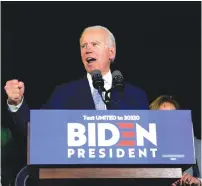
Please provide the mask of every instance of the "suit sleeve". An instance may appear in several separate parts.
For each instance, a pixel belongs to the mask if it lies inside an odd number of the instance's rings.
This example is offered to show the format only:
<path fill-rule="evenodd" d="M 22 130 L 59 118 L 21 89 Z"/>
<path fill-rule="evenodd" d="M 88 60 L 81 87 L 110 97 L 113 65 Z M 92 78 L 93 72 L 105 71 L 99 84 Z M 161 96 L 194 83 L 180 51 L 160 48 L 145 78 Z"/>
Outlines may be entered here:
<path fill-rule="evenodd" d="M 27 130 L 27 124 L 29 120 L 29 108 L 25 100 L 24 100 L 21 106 L 18 110 L 19 111 L 15 112 L 8 111 L 9 119 L 10 117 L 12 121 L 12 125 L 10 126 L 11 130 L 16 132 L 20 134 L 21 135 L 26 136 Z"/>
<path fill-rule="evenodd" d="M 140 105 L 140 110 L 149 110 L 149 102 L 147 94 L 143 91 L 142 92 L 140 95 L 141 104 Z"/>
<path fill-rule="evenodd" d="M 27 129 L 28 123 L 30 120 L 30 109 L 24 98 L 22 105 L 21 105 L 17 112 L 12 112 L 8 111 L 9 117 L 12 119 L 13 123 L 11 127 L 12 128 L 19 133 L 25 137 L 27 136 Z M 56 87 L 47 103 L 48 104 L 43 105 L 41 109 L 57 109 L 57 103 L 62 101 L 60 99 L 60 92 L 57 87 Z"/>
<path fill-rule="evenodd" d="M 133 109 L 144 110 L 149 110 L 149 102 L 148 97 L 145 91 L 139 88 L 135 87 L 136 88 L 131 88 L 130 94 L 132 99 L 131 100 L 133 103 L 135 108 Z"/>

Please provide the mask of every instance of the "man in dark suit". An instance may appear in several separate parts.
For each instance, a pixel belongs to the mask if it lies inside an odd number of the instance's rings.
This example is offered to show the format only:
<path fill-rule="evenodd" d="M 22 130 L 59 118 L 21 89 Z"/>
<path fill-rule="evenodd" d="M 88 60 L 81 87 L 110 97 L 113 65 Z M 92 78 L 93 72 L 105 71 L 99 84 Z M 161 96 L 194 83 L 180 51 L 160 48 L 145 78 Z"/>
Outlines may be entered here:
<path fill-rule="evenodd" d="M 111 106 L 110 108 L 105 105 L 97 91 L 98 90 L 94 88 L 92 78 L 90 74 L 92 71 L 97 69 L 101 72 L 104 83 L 104 88 L 107 90 L 111 89 L 112 85 L 112 76 L 110 66 L 113 62 L 115 58 L 116 52 L 116 46 L 115 39 L 113 35 L 107 28 L 100 26 L 93 26 L 85 29 L 81 35 L 80 42 L 81 57 L 84 66 L 87 72 L 87 76 L 81 79 L 61 85 L 57 86 L 51 96 L 47 103 L 43 108 L 46 109 L 95 109 L 99 110 L 112 109 L 149 109 L 149 104 L 146 93 L 144 91 L 137 87 L 126 83 L 121 101 L 116 104 Z M 13 120 L 13 126 L 10 128 L 14 128 L 21 137 L 26 141 L 27 133 L 27 124 L 30 119 L 30 110 L 25 100 L 24 96 L 24 92 L 25 88 L 24 83 L 19 81 L 15 79 L 7 81 L 5 88 L 6 93 L 8 97 L 7 101 L 8 107 L 7 109 L 11 119 Z M 110 99 L 115 100 L 119 100 L 119 96 L 116 91 L 112 91 L 110 95 Z M 21 180 L 22 182 L 25 180 Z M 25 164 L 26 166 L 26 159 Z"/>
<path fill-rule="evenodd" d="M 46 105 L 42 108 L 47 109 L 96 109 L 98 110 L 109 109 L 104 103 L 101 99 L 101 96 L 97 93 L 97 89 L 93 88 L 92 78 L 90 74 L 92 71 L 97 69 L 101 72 L 104 82 L 104 89 L 109 90 L 112 86 L 112 76 L 110 68 L 111 63 L 114 61 L 116 53 L 116 46 L 115 39 L 113 35 L 107 28 L 100 26 L 93 26 L 85 29 L 81 35 L 80 42 L 81 57 L 84 66 L 87 72 L 87 76 L 79 80 L 75 81 L 65 84 L 57 86 L 55 89 Z M 7 110 L 9 111 L 8 113 L 13 121 L 13 126 L 20 136 L 26 140 L 27 132 L 27 124 L 30 119 L 30 110 L 25 100 L 24 95 L 24 89 L 25 91 L 24 83 L 17 80 L 8 80 L 5 86 L 5 90 L 8 97 L 7 102 L 8 106 Z M 149 104 L 146 93 L 144 91 L 137 87 L 126 83 L 121 101 L 114 105 L 112 105 L 110 109 L 149 109 Z M 110 95 L 110 99 L 117 101 L 119 97 L 116 91 L 112 91 Z M 25 180 L 18 180 L 23 182 Z"/>
<path fill-rule="evenodd" d="M 53 93 L 44 108 L 47 109 L 99 109 L 97 110 L 107 109 L 106 105 L 102 101 L 100 97 L 100 101 L 95 100 L 95 96 L 96 90 L 93 86 L 92 82 L 92 78 L 90 74 L 93 70 L 98 69 L 101 73 L 104 80 L 104 86 L 106 90 L 110 89 L 112 86 L 112 75 L 110 70 L 110 66 L 113 62 L 115 58 L 116 52 L 116 46 L 115 39 L 113 35 L 107 28 L 100 26 L 93 26 L 85 29 L 81 35 L 80 42 L 81 57 L 84 66 L 87 72 L 87 77 L 82 79 L 65 84 L 56 87 Z M 27 127 L 27 123 L 29 120 L 29 108 L 24 98 L 24 83 L 17 80 L 11 80 L 6 83 L 5 90 L 8 96 L 8 109 L 12 116 L 13 120 L 22 134 L 26 136 Z M 148 109 L 149 105 L 146 93 L 139 88 L 132 85 L 126 83 L 124 91 L 123 96 L 120 102 L 110 109 Z M 118 96 L 114 90 L 109 97 L 114 100 L 118 99 Z"/>

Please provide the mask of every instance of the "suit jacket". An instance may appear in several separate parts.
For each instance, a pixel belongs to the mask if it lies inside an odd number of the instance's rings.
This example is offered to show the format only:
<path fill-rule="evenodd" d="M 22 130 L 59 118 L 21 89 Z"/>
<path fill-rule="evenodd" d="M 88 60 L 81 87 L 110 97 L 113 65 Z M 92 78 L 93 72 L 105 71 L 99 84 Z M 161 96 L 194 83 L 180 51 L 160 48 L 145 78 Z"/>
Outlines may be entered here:
<path fill-rule="evenodd" d="M 95 107 L 89 84 L 87 78 L 84 78 L 79 80 L 57 86 L 53 92 L 51 96 L 46 105 L 41 108 L 43 109 L 78 109 L 94 110 Z M 146 93 L 141 89 L 135 86 L 126 83 L 122 99 L 118 104 L 114 105 L 111 109 L 116 110 L 149 110 L 149 102 Z M 22 105 L 16 113 L 11 113 L 13 120 L 22 134 L 26 136 L 27 132 L 27 122 L 29 122 L 30 115 L 29 113 L 30 111 L 28 106 L 24 100 Z M 120 99 L 116 91 L 112 91 L 111 95 L 111 99 L 116 100 Z"/>

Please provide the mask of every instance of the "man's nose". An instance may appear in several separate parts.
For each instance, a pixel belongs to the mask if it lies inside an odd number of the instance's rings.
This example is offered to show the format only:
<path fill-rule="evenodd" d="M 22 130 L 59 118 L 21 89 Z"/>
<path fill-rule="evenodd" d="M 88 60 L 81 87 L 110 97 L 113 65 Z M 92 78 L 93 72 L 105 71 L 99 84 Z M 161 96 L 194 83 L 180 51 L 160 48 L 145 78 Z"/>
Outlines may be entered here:
<path fill-rule="evenodd" d="M 92 48 L 92 44 L 90 43 L 89 42 L 86 46 L 87 51 L 88 50 L 91 50 Z"/>
<path fill-rule="evenodd" d="M 92 53 L 92 45 L 88 44 L 86 47 L 86 54 Z"/>

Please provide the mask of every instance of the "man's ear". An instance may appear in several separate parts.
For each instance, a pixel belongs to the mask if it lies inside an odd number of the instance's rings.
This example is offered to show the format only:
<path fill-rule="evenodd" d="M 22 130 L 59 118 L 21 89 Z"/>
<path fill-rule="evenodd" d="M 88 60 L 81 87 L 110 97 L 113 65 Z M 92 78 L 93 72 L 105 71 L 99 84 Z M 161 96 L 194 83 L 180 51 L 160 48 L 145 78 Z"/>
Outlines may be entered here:
<path fill-rule="evenodd" d="M 112 62 L 115 58 L 116 51 L 114 47 L 112 47 L 108 50 L 110 50 L 110 52 L 109 58 Z"/>

